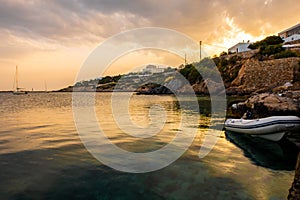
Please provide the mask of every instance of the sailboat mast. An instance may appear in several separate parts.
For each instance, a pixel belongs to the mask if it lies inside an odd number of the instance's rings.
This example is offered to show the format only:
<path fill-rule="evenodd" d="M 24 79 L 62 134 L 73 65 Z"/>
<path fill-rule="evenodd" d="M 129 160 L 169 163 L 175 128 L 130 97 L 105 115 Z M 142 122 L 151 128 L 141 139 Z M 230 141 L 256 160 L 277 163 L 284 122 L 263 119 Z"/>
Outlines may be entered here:
<path fill-rule="evenodd" d="M 18 81 L 18 66 L 16 66 L 16 90 L 18 91 L 19 90 Z"/>
<path fill-rule="evenodd" d="M 16 66 L 15 79 L 14 83 L 15 89 L 14 87 L 15 91 L 13 91 L 13 94 L 17 95 L 26 94 L 28 93 L 26 91 L 22 91 L 21 87 L 20 89 L 19 87 L 18 80 L 18 66 Z"/>
<path fill-rule="evenodd" d="M 44 81 L 45 85 L 45 92 L 47 92 L 47 85 L 46 81 Z"/>

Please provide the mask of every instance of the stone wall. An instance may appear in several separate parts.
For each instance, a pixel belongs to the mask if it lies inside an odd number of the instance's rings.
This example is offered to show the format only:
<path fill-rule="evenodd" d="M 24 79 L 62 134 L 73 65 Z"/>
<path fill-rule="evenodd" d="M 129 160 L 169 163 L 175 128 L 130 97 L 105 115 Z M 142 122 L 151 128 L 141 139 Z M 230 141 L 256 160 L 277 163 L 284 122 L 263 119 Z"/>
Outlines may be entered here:
<path fill-rule="evenodd" d="M 294 70 L 299 64 L 300 58 L 290 58 L 278 59 L 263 61 L 259 61 L 256 59 L 252 58 L 245 61 L 236 79 L 232 82 L 231 87 L 237 87 L 243 90 L 248 93 L 255 92 L 259 90 L 264 91 L 272 90 L 273 88 L 284 85 L 287 82 L 293 82 L 294 78 Z"/>

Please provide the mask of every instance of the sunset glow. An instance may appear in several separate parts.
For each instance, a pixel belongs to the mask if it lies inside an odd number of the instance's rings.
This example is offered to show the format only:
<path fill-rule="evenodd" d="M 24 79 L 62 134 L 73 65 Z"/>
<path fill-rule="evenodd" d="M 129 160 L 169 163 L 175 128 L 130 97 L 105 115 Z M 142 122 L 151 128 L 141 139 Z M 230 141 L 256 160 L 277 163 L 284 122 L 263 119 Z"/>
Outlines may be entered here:
<path fill-rule="evenodd" d="M 202 41 L 204 50 L 211 56 L 219 54 L 238 42 L 247 41 L 253 42 L 262 39 L 267 36 L 276 34 L 285 29 L 298 23 L 300 18 L 300 9 L 296 0 L 289 0 L 284 3 L 274 0 L 234 1 L 230 2 L 221 0 L 207 1 L 154 1 L 132 1 L 131 5 L 123 1 L 70 1 L 66 2 L 57 0 L 49 1 L 15 1 L 2 0 L 0 10 L 0 34 L 1 38 L 0 51 L 0 66 L 1 70 L 0 85 L 0 90 L 12 90 L 15 66 L 19 65 L 19 77 L 20 85 L 28 90 L 43 90 L 45 80 L 49 90 L 58 89 L 73 84 L 80 67 L 91 51 L 106 39 L 118 33 L 136 28 L 151 27 L 159 27 L 172 29 L 187 35 L 196 41 Z M 182 58 L 175 58 L 167 53 L 137 52 L 121 59 L 121 61 L 115 63 L 115 69 L 107 72 L 109 74 L 121 74 L 126 72 L 137 65 L 152 63 L 160 63 L 176 67 L 184 62 Z"/>

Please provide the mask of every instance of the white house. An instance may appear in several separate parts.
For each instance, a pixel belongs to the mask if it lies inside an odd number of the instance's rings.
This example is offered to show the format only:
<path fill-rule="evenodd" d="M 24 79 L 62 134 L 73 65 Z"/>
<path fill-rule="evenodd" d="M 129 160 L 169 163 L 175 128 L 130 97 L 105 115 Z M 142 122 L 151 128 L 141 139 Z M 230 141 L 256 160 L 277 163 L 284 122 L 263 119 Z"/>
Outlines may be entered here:
<path fill-rule="evenodd" d="M 283 31 L 279 33 L 278 32 L 278 36 L 279 36 L 283 39 L 285 44 L 298 43 L 300 42 L 300 23 Z"/>
<path fill-rule="evenodd" d="M 247 47 L 251 44 L 249 42 L 247 43 L 242 42 L 244 43 L 239 43 L 235 45 L 228 49 L 228 53 L 237 53 L 249 51 L 252 50 Z"/>
<path fill-rule="evenodd" d="M 300 34 L 296 34 L 292 35 L 288 37 L 284 38 L 284 44 L 287 44 L 300 43 Z"/>
<path fill-rule="evenodd" d="M 164 68 L 160 68 L 154 65 L 147 65 L 146 68 L 145 67 L 142 71 L 142 73 L 148 73 L 152 74 L 156 73 L 160 73 L 164 72 Z"/>

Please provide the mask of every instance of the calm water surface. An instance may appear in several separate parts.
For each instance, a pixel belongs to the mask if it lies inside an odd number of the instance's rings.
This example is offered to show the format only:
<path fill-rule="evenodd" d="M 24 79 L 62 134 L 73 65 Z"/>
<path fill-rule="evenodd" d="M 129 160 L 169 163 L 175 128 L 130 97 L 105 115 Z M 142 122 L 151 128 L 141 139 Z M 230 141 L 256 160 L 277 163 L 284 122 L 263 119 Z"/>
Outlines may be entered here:
<path fill-rule="evenodd" d="M 0 199 L 286 199 L 288 192 L 293 180 L 296 156 L 298 151 L 294 145 L 286 140 L 278 144 L 222 132 L 214 149 L 203 160 L 197 157 L 210 120 L 206 113 L 209 109 L 209 101 L 203 97 L 199 97 L 201 115 L 199 124 L 191 124 L 197 131 L 197 135 L 192 145 L 182 157 L 166 168 L 153 172 L 141 174 L 135 174 L 119 172 L 104 165 L 89 154 L 81 142 L 75 127 L 72 110 L 72 93 L 42 93 L 16 96 L 2 93 L 0 99 Z M 136 152 L 144 152 L 153 151 L 161 148 L 172 140 L 180 127 L 180 109 L 175 97 L 169 96 L 150 96 L 136 95 L 132 97 L 130 103 L 131 121 L 142 126 L 149 124 L 148 111 L 153 104 L 158 104 L 165 108 L 167 116 L 166 123 L 161 132 L 149 139 L 138 139 L 123 133 L 114 122 L 110 105 L 110 93 L 96 93 L 96 113 L 99 123 L 109 138 L 117 145 L 126 150 Z M 194 113 L 188 108 L 184 108 L 187 112 Z"/>

